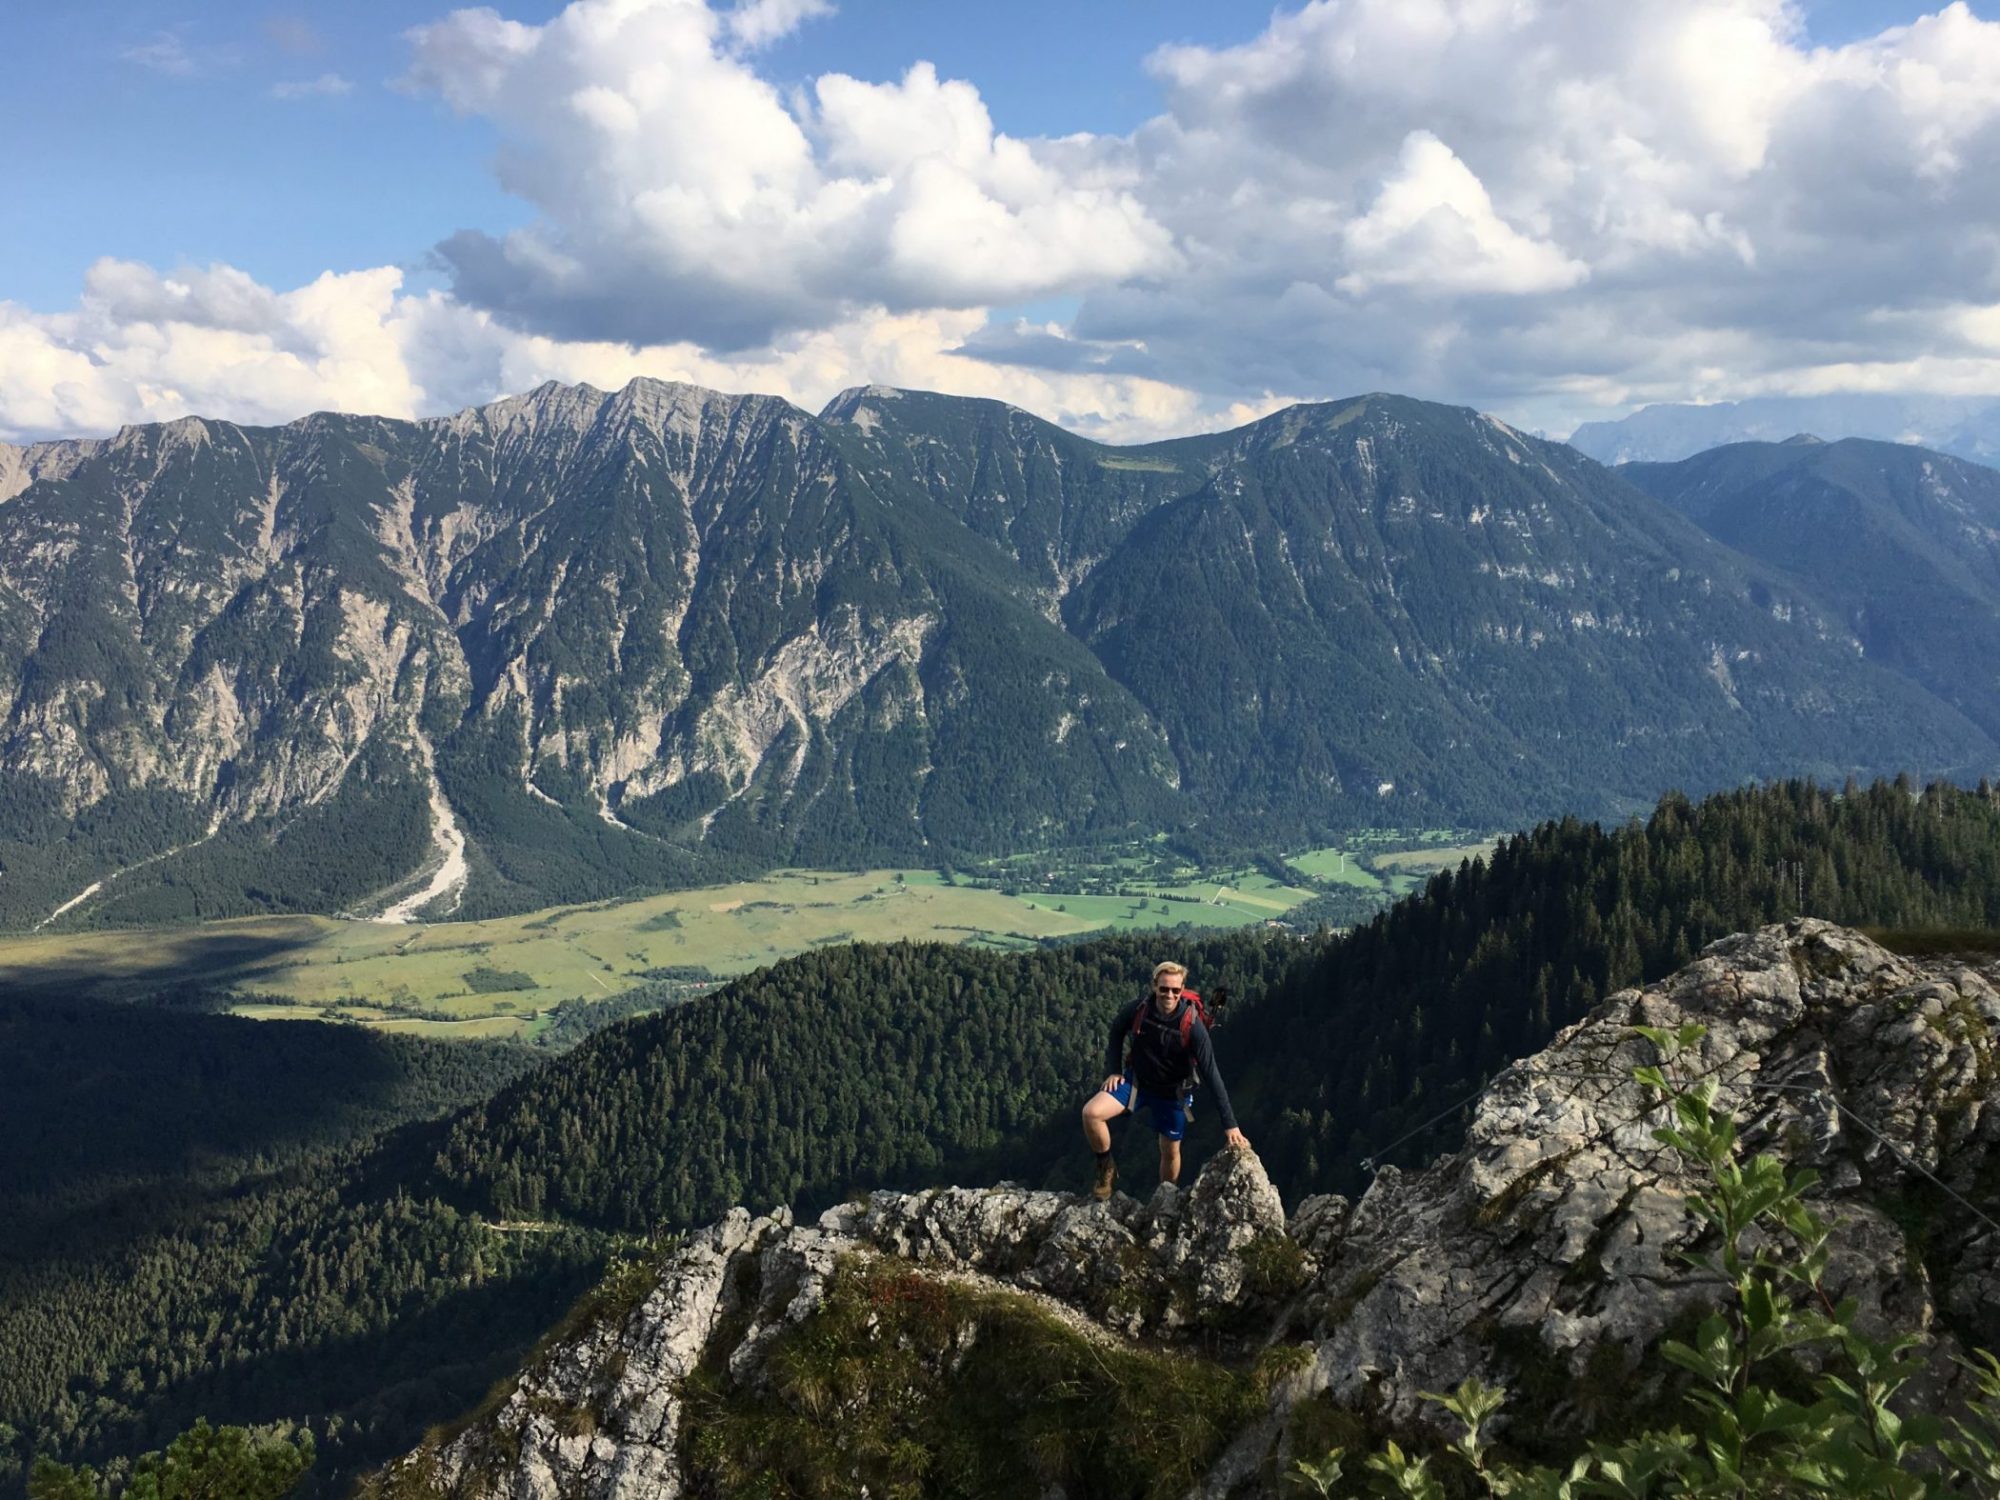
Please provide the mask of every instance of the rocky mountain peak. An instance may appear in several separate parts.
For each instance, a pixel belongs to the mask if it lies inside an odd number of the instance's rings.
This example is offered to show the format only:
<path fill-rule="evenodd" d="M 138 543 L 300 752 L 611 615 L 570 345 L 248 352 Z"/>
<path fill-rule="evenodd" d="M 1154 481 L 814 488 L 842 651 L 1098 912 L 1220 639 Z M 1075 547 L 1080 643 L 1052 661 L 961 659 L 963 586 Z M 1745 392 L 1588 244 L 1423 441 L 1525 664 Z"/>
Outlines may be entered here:
<path fill-rule="evenodd" d="M 157 423 L 130 425 L 121 428 L 108 443 L 111 453 L 144 452 L 162 462 L 178 454 L 199 450 L 211 443 L 219 432 L 234 430 L 232 424 L 191 415 Z"/>
<path fill-rule="evenodd" d="M 1475 1375 L 1516 1392 L 1508 1410 L 1522 1441 L 1657 1415 L 1675 1398 L 1660 1339 L 1725 1298 L 1726 1288 L 1686 1264 L 1705 1242 L 1688 1200 L 1703 1184 L 1653 1134 L 1665 1106 L 1631 1074 L 1658 1054 L 1635 1027 L 1705 1026 L 1700 1042 L 1671 1065 L 1684 1085 L 1710 1079 L 1745 1146 L 1820 1172 L 1816 1209 L 1834 1222 L 1829 1292 L 1859 1301 L 1863 1328 L 1919 1331 L 1928 1365 L 1917 1399 L 1950 1402 L 1961 1338 L 2000 1338 L 2000 1233 L 1970 1204 L 2000 1162 L 2000 1003 L 1995 971 L 1951 959 L 1911 962 L 1828 922 L 1800 920 L 1723 940 L 1668 980 L 1618 994 L 1542 1052 L 1502 1072 L 1474 1104 L 1465 1147 L 1418 1173 L 1383 1167 L 1361 1199 L 1308 1198 L 1289 1216 L 1254 1154 L 1222 1151 L 1184 1192 L 1163 1186 L 1145 1202 L 1000 1186 L 872 1194 L 805 1223 L 739 1209 L 668 1251 L 627 1297 L 538 1358 L 492 1415 L 398 1465 L 401 1478 L 452 1496 L 682 1495 L 690 1474 L 742 1430 L 730 1415 L 827 1397 L 799 1373 L 811 1359 L 876 1360 L 906 1337 L 900 1310 L 921 1306 L 933 1324 L 921 1389 L 860 1400 L 944 1401 L 1005 1305 L 1019 1305 L 1105 1352 L 1145 1345 L 1284 1373 L 1266 1382 L 1260 1407 L 1215 1445 L 1195 1494 L 1262 1494 L 1310 1443 L 1306 1414 L 1336 1406 L 1393 1431 L 1434 1420 L 1421 1396 Z M 1919 1204 L 1926 1224 L 1914 1237 L 1903 1228 Z M 1046 1495 L 1071 1493 L 1052 1471 Z M 842 1407 L 843 1427 L 867 1413 Z"/>
<path fill-rule="evenodd" d="M 455 433 L 484 429 L 498 441 L 528 438 L 553 430 L 581 433 L 596 423 L 610 394 L 582 382 L 571 386 L 550 380 L 527 392 L 432 420 L 442 430 Z"/>
<path fill-rule="evenodd" d="M 1042 417 L 996 398 L 954 396 L 932 391 L 877 385 L 850 388 L 837 394 L 820 410 L 820 420 L 854 426 L 872 435 L 883 422 L 907 428 L 912 435 L 937 436 L 931 429 L 941 423 L 946 430 L 972 426 L 1010 434 L 1013 440 L 1031 442 L 1053 436 L 1067 440 L 1068 435 Z"/>
<path fill-rule="evenodd" d="M 753 408 L 799 411 L 781 397 L 755 393 L 728 393 L 684 382 L 637 377 L 618 392 L 614 400 L 618 406 L 655 425 L 711 414 L 726 414 Z"/>
<path fill-rule="evenodd" d="M 687 446 L 700 445 L 705 433 L 721 432 L 747 414 L 793 414 L 803 422 L 807 415 L 779 397 L 725 393 L 683 382 L 637 377 L 614 393 L 590 385 L 547 382 L 531 391 L 421 425 L 462 439 L 481 433 L 504 452 L 538 451 L 560 455 L 595 450 L 598 441 L 623 442 L 637 429 L 661 440 Z"/>
<path fill-rule="evenodd" d="M 1245 453 L 1285 449 L 1295 445 L 1332 452 L 1360 451 L 1371 464 L 1398 447 L 1414 447 L 1441 439 L 1447 442 L 1469 440 L 1486 448 L 1513 449 L 1517 465 L 1537 441 L 1495 417 L 1468 407 L 1454 407 L 1380 391 L 1331 401 L 1294 404 L 1220 436 L 1231 448 Z"/>
<path fill-rule="evenodd" d="M 13 498 L 39 479 L 64 477 L 104 446 L 104 440 L 86 439 L 66 439 L 22 446 L 0 443 L 0 504 Z"/>
<path fill-rule="evenodd" d="M 903 399 L 904 392 L 896 387 L 881 385 L 866 385 L 844 389 L 827 402 L 820 414 L 825 420 L 852 421 L 857 410 L 870 400 L 891 401 Z"/>

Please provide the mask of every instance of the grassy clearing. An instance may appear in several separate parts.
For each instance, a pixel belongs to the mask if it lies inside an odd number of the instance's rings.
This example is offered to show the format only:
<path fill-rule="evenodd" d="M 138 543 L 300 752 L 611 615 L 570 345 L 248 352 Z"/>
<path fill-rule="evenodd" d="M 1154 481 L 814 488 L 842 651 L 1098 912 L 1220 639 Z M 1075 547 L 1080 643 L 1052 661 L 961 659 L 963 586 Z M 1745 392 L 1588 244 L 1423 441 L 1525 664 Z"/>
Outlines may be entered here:
<path fill-rule="evenodd" d="M 1455 869 L 1462 861 L 1481 858 L 1491 854 L 1496 841 L 1490 839 L 1479 842 L 1429 847 L 1370 855 L 1370 863 L 1382 871 L 1429 874 L 1444 869 Z"/>
<path fill-rule="evenodd" d="M 1277 918 L 1310 897 L 1310 890 L 1280 885 L 1257 871 L 1240 871 L 1195 883 L 1134 882 L 1130 895 L 1092 895 L 1049 891 L 1022 895 L 1021 903 L 1040 915 L 1080 919 L 1086 926 L 1123 931 L 1156 929 L 1185 923 L 1198 926 L 1235 927 Z"/>
<path fill-rule="evenodd" d="M 1364 889 L 1380 887 L 1381 882 L 1362 862 L 1361 858 L 1352 850 L 1343 845 L 1306 851 L 1286 858 L 1286 863 L 1312 879 Z"/>
<path fill-rule="evenodd" d="M 1490 855 L 1495 839 L 1467 840 L 1464 830 L 1444 829 L 1409 830 L 1387 829 L 1357 832 L 1346 844 L 1310 850 L 1286 857 L 1287 865 L 1324 887 L 1330 885 L 1378 891 L 1397 898 L 1419 888 L 1436 871 L 1456 868 L 1463 860 Z"/>
<path fill-rule="evenodd" d="M 651 970 L 700 971 L 725 979 L 815 946 L 839 942 L 912 939 L 1018 948 L 1103 925 L 1091 917 L 1061 914 L 995 890 L 948 883 L 931 871 L 876 870 L 861 872 L 779 871 L 759 881 L 546 911 L 481 922 L 402 926 L 312 918 L 254 919 L 159 931 L 116 931 L 0 939 L 0 984 L 130 999 L 193 982 L 243 994 L 240 1013 L 266 1019 L 346 1019 L 429 1035 L 532 1034 L 548 1009 L 567 999 L 605 999 L 645 982 Z M 423 1009 L 427 1017 L 393 1016 L 390 1007 Z M 1200 910 L 1190 904 L 1167 921 L 1183 921 Z M 1204 920 L 1228 921 L 1229 914 L 1211 909 Z"/>
<path fill-rule="evenodd" d="M 486 1017 L 454 1022 L 445 1022 L 419 1018 L 390 1018 L 371 1023 L 379 1030 L 440 1039 L 495 1039 L 522 1036 L 528 1032 L 529 1022 L 519 1017 Z"/>
<path fill-rule="evenodd" d="M 260 1020 L 325 1020 L 334 1018 L 325 1008 L 314 1006 L 280 1005 L 273 1004 L 251 1004 L 232 1007 L 232 1013 L 249 1019 Z"/>

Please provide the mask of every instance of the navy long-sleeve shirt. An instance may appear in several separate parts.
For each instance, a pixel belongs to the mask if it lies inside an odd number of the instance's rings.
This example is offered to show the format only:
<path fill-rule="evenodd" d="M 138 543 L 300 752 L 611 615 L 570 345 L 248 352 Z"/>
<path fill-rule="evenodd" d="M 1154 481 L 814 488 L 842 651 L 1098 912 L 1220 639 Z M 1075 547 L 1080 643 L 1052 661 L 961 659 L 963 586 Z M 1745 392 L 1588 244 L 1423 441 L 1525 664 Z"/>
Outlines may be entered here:
<path fill-rule="evenodd" d="M 1214 1057 L 1211 1035 L 1198 1014 L 1192 1018 L 1186 1046 L 1181 1042 L 1179 1010 L 1171 1017 L 1161 1016 L 1150 995 L 1143 995 L 1122 1009 L 1111 1026 L 1107 1056 L 1107 1074 L 1128 1075 L 1147 1093 L 1168 1096 L 1179 1095 L 1188 1076 L 1191 1058 L 1202 1083 L 1210 1092 L 1225 1130 L 1238 1127 Z M 1146 1014 L 1135 1038 L 1132 1031 L 1143 1007 Z M 1124 1059 L 1129 1041 L 1131 1054 L 1129 1070 Z"/>

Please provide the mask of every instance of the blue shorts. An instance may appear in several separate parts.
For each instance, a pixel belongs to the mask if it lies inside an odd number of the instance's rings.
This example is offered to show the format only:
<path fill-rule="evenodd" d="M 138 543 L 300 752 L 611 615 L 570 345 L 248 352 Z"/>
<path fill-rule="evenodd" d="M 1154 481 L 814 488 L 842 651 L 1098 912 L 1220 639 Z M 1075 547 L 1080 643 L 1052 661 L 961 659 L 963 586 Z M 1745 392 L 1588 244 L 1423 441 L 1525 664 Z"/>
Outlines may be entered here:
<path fill-rule="evenodd" d="M 1116 1088 L 1107 1091 L 1131 1113 L 1142 1115 L 1150 1126 L 1165 1139 L 1177 1142 L 1184 1139 L 1188 1123 L 1193 1117 L 1193 1094 L 1157 1095 L 1137 1088 L 1134 1080 L 1128 1077 Z"/>

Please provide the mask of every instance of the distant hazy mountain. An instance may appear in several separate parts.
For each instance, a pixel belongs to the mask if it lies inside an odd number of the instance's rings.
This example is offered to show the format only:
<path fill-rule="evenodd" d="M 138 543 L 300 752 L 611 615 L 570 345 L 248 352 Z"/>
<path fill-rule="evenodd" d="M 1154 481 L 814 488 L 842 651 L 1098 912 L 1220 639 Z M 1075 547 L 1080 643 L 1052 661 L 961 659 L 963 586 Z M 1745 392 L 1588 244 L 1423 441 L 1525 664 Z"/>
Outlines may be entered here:
<path fill-rule="evenodd" d="M 1675 461 L 1714 447 L 1742 442 L 1779 442 L 1801 433 L 1832 439 L 1855 437 L 1916 444 L 1978 462 L 2000 464 L 2000 398 L 1852 394 L 1808 397 L 1772 397 L 1706 405 L 1653 405 L 1617 421 L 1583 423 L 1570 437 L 1569 444 L 1607 464 Z"/>
<path fill-rule="evenodd" d="M 2000 735 L 2000 471 L 1907 445 L 1849 439 L 1833 443 L 1735 444 L 1673 464 L 1627 464 L 1619 473 L 1681 511 L 1730 547 L 1784 570 L 1839 615 L 1869 657 L 1920 683 L 1994 734 Z"/>
<path fill-rule="evenodd" d="M 997 403 L 870 388 L 842 395 L 818 418 L 780 401 L 639 380 L 617 394 L 560 386 L 418 424 L 324 414 L 269 430 L 194 419 L 0 454 L 0 866 L 0 921 L 30 924 L 100 882 L 62 921 L 123 921 L 278 908 L 479 912 L 603 896 L 802 860 L 926 862 L 1169 829 L 1219 844 L 1301 839 L 1357 823 L 1508 825 L 1550 811 L 1623 812 L 1671 785 L 1700 789 L 1757 775 L 1989 770 L 2000 746 L 1956 707 L 1863 656 L 1850 627 L 1788 576 L 1743 558 L 1589 460 L 1469 411 L 1385 396 L 1292 409 L 1230 433 L 1124 450 L 1097 445 Z"/>

